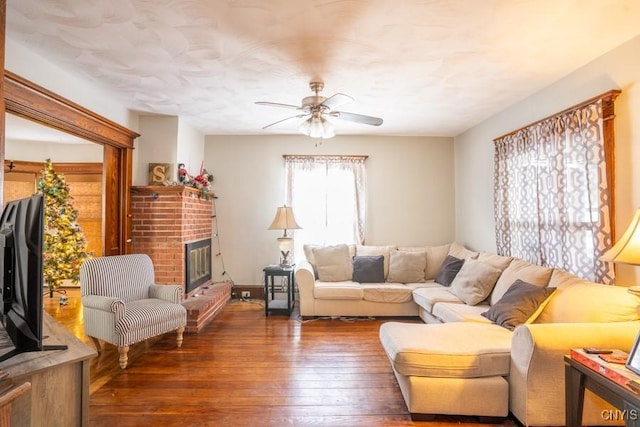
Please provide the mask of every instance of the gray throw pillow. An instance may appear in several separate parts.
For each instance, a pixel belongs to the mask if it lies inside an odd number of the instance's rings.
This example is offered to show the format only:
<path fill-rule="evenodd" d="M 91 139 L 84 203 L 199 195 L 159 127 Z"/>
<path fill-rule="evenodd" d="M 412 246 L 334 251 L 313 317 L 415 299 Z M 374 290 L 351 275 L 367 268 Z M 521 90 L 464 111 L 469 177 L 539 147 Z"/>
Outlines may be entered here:
<path fill-rule="evenodd" d="M 536 313 L 540 305 L 542 305 L 555 290 L 555 288 L 542 287 L 531 284 L 518 279 L 513 283 L 496 304 L 492 305 L 488 311 L 480 314 L 499 325 L 511 330 L 517 326 L 522 324 L 529 323 L 529 319 Z"/>
<path fill-rule="evenodd" d="M 384 272 L 384 255 L 380 255 L 376 256 L 353 256 L 353 275 L 352 279 L 354 282 L 365 283 L 382 283 L 385 281 Z"/>
<path fill-rule="evenodd" d="M 461 259 L 448 255 L 445 259 L 436 276 L 435 282 L 440 284 L 444 286 L 450 286 L 459 271 L 464 263 L 464 259 Z"/>

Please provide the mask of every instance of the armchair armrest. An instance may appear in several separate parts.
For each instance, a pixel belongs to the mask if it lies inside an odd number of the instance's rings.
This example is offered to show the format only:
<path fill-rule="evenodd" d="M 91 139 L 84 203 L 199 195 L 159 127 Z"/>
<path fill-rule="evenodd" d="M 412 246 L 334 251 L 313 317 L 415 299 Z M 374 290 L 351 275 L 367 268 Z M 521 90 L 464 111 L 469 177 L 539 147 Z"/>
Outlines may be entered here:
<path fill-rule="evenodd" d="M 110 297 L 95 295 L 87 295 L 82 297 L 82 304 L 87 309 L 92 309 L 115 314 L 117 320 L 125 315 L 125 304 L 121 299 L 114 297 Z"/>
<path fill-rule="evenodd" d="M 640 322 L 636 321 L 627 322 L 587 323 L 553 323 L 520 325 L 516 328 L 512 339 L 510 377 L 510 409 L 523 424 L 546 425 L 553 425 L 552 421 L 543 418 L 548 414 L 564 414 L 564 395 L 565 389 L 563 356 L 569 354 L 571 348 L 595 347 L 600 348 L 614 348 L 629 352 L 640 329 Z M 601 423 L 602 401 L 585 398 L 585 409 L 583 421 L 588 426 L 597 421 Z M 537 418 L 531 420 L 532 415 Z"/>
<path fill-rule="evenodd" d="M 182 286 L 178 285 L 164 285 L 152 284 L 149 288 L 149 298 L 155 298 L 160 299 L 179 304 L 181 303 L 184 290 Z"/>
<path fill-rule="evenodd" d="M 315 314 L 314 307 L 314 294 L 313 294 L 315 283 L 315 277 L 312 265 L 306 260 L 297 261 L 295 272 L 295 277 L 299 292 L 300 306 L 300 316 L 310 316 Z"/>

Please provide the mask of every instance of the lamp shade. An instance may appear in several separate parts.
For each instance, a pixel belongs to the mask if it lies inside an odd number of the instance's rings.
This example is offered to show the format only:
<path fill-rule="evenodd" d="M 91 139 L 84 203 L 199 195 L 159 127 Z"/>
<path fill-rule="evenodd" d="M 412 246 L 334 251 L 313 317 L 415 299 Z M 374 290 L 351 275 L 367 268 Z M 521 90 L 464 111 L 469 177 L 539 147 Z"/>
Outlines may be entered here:
<path fill-rule="evenodd" d="M 622 263 L 634 265 L 640 265 L 640 209 L 638 209 L 635 214 L 630 224 L 625 232 L 615 245 L 600 258 L 605 261 Z"/>
<path fill-rule="evenodd" d="M 285 230 L 285 236 L 287 229 L 298 229 L 302 228 L 296 222 L 292 209 L 292 208 L 285 205 L 277 208 L 277 211 L 274 219 L 268 230 Z"/>

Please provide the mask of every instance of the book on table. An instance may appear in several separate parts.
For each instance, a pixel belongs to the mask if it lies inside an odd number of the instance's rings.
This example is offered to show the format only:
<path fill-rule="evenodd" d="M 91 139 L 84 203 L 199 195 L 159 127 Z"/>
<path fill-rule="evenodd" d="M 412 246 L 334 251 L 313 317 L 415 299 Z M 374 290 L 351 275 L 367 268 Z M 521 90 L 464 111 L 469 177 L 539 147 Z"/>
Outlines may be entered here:
<path fill-rule="evenodd" d="M 570 349 L 570 357 L 579 363 L 595 371 L 619 385 L 638 393 L 636 385 L 640 383 L 640 377 L 625 367 L 625 362 L 629 354 L 621 350 L 612 349 L 611 353 L 605 354 L 590 354 L 581 349 Z"/>

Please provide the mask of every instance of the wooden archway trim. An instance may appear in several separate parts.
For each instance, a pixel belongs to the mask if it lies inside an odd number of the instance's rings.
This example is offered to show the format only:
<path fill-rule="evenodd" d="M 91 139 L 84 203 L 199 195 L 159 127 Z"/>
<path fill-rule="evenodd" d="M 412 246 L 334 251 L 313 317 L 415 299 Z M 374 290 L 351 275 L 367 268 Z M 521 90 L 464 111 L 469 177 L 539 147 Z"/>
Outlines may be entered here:
<path fill-rule="evenodd" d="M 132 151 L 134 147 L 134 141 L 138 134 L 36 84 L 5 69 L 2 81 L 4 104 L 7 112 L 85 139 L 103 145 L 104 209 L 103 233 L 104 239 L 103 254 L 108 255 L 130 253 L 130 189 L 132 182 Z M 4 146 L 2 142 L 0 159 L 4 160 Z"/>
<path fill-rule="evenodd" d="M 94 174 L 98 175 L 103 173 L 103 164 L 95 162 L 71 163 L 66 163 L 56 162 L 55 165 L 56 172 L 67 174 L 69 173 Z M 18 172 L 28 173 L 38 175 L 42 172 L 44 166 L 44 162 L 20 161 L 12 161 L 4 159 L 4 163 L 5 173 Z"/>
<path fill-rule="evenodd" d="M 85 139 L 98 143 L 133 149 L 133 141 L 140 135 L 85 108 L 5 69 L 4 82 L 4 95 L 6 111 L 19 116 Z"/>

